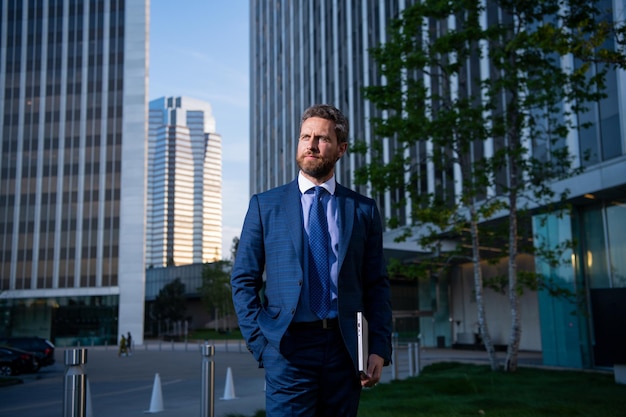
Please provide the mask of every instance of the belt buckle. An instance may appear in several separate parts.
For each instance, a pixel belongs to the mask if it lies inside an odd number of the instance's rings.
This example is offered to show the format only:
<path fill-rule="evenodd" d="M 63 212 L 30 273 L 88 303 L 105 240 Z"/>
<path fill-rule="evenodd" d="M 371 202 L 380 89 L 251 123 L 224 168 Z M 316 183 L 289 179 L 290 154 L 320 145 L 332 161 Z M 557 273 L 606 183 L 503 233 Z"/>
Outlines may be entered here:
<path fill-rule="evenodd" d="M 322 329 L 326 329 L 330 328 L 328 326 L 328 320 L 329 319 L 326 318 L 322 319 Z"/>

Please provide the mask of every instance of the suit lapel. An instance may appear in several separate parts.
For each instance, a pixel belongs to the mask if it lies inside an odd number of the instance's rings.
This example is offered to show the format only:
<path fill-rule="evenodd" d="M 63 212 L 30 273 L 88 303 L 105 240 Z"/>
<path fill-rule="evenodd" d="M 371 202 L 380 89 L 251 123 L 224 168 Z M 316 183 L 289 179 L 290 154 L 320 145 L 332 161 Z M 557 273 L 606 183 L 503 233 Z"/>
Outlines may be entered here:
<path fill-rule="evenodd" d="M 303 242 L 303 229 L 302 210 L 300 192 L 298 186 L 297 180 L 292 182 L 285 188 L 285 192 L 283 198 L 283 205 L 286 215 L 289 233 L 297 255 L 303 269 L 304 269 Z"/>
<path fill-rule="evenodd" d="M 345 188 L 337 183 L 336 192 L 335 192 L 337 200 L 338 218 L 339 223 L 338 226 L 340 235 L 338 251 L 338 271 L 341 271 L 341 268 L 346 255 L 353 229 L 355 214 L 355 209 L 354 200 L 350 198 L 347 198 L 348 193 L 345 192 Z"/>

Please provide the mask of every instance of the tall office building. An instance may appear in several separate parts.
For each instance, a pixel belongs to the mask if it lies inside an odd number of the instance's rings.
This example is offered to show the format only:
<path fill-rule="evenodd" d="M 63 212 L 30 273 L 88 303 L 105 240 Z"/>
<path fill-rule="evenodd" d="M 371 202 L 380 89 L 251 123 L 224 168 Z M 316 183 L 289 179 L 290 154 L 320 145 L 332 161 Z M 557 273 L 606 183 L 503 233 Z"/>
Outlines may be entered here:
<path fill-rule="evenodd" d="M 215 133 L 215 120 L 209 103 L 186 97 L 167 97 L 150 101 L 149 126 L 149 149 L 147 247 L 147 267 L 157 267 L 221 261 L 222 215 L 222 163 L 221 136 Z"/>
<path fill-rule="evenodd" d="M 60 344 L 116 342 L 121 333 L 131 332 L 138 344 L 143 340 L 145 270 L 144 257 L 147 124 L 148 0 L 2 0 L 0 4 L 0 140 L 0 335 L 36 335 L 49 338 Z"/>
<path fill-rule="evenodd" d="M 288 1 L 275 0 L 267 1 L 250 0 L 251 22 L 251 94 L 250 191 L 255 193 L 283 184 L 295 178 L 297 167 L 295 160 L 296 138 L 299 132 L 300 116 L 309 105 L 316 103 L 330 103 L 341 109 L 350 120 L 350 138 L 371 142 L 372 135 L 368 120 L 374 109 L 363 100 L 360 89 L 376 80 L 376 68 L 369 56 L 368 49 L 378 44 L 384 37 L 388 19 L 398 14 L 400 1 Z M 354 186 L 351 172 L 364 162 L 359 154 L 350 153 L 338 165 L 337 178 L 345 185 L 363 192 L 367 191 Z"/>
<path fill-rule="evenodd" d="M 251 0 L 251 76 L 250 191 L 257 193 L 293 180 L 297 173 L 295 154 L 301 112 L 313 103 L 332 103 L 345 112 L 351 123 L 350 141 L 375 142 L 369 119 L 382 116 L 361 94 L 362 87 L 383 83 L 368 49 L 386 41 L 390 21 L 415 0 L 344 1 L 336 0 Z M 560 279 L 574 290 L 586 292 L 589 309 L 574 318 L 570 314 L 575 307 L 563 300 L 541 293 L 524 296 L 521 349 L 542 350 L 545 364 L 581 367 L 605 366 L 618 337 L 609 324 L 617 317 L 626 317 L 626 311 L 611 309 L 626 304 L 626 265 L 623 255 L 626 249 L 626 74 L 622 71 L 607 74 L 608 98 L 593 105 L 582 121 L 591 122 L 591 128 L 575 132 L 570 137 L 570 150 L 585 169 L 583 173 L 559 185 L 571 189 L 572 215 L 564 219 L 551 215 L 546 229 L 536 222 L 533 232 L 556 245 L 572 238 L 579 243 L 571 267 L 553 271 L 528 255 L 519 259 L 526 266 Z M 471 265 L 458 264 L 447 274 L 419 284 L 417 292 L 420 333 L 423 345 L 448 345 L 476 332 L 476 306 L 472 296 Z M 506 344 L 509 328 L 508 299 L 488 293 L 490 328 L 495 344 Z M 352 174 L 356 168 L 371 160 L 371 155 L 349 153 L 339 162 L 336 173 L 338 182 L 366 194 L 370 193 L 367 186 L 354 186 Z M 386 255 L 418 258 L 418 242 L 395 243 L 393 231 L 386 231 L 385 244 Z M 393 205 L 397 198 L 392 192 L 374 195 L 384 217 L 409 218 L 410 209 Z M 438 174 L 433 167 L 423 163 L 418 192 L 433 192 Z M 476 55 L 468 66 L 468 78 L 489 79 L 489 63 Z M 612 14 L 615 21 L 623 20 L 626 2 L 605 0 L 599 6 Z M 502 17 L 495 3 L 488 1 L 483 17 L 485 22 L 499 22 Z M 393 305 L 398 319 L 407 296 L 396 291 Z M 383 141 L 385 155 L 393 155 L 394 139 Z M 428 27 L 433 36 L 446 30 L 446 24 Z M 409 152 L 417 157 L 426 151 L 417 147 Z"/>

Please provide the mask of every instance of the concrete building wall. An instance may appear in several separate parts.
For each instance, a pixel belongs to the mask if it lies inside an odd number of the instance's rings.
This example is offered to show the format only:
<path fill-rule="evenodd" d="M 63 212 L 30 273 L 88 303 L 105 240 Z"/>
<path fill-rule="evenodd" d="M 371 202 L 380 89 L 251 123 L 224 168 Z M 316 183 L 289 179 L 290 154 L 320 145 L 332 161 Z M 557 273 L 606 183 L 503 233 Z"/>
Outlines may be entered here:
<path fill-rule="evenodd" d="M 459 333 L 472 334 L 478 333 L 478 320 L 475 296 L 473 269 L 471 264 L 464 264 L 455 269 L 450 278 L 452 299 L 450 315 L 453 333 L 452 340 L 459 343 Z M 492 339 L 494 344 L 506 345 L 510 336 L 511 323 L 510 314 L 510 308 L 507 295 L 497 292 L 492 289 L 486 288 L 484 294 L 487 321 Z M 537 351 L 541 351 L 541 341 L 538 302 L 536 291 L 526 291 L 521 299 L 522 336 L 519 349 Z M 489 265 L 483 262 L 483 279 L 487 280 L 497 275 L 503 276 L 506 272 L 507 264 L 504 260 L 497 265 Z M 532 257 L 527 255 L 520 255 L 518 259 L 518 266 L 521 270 L 534 271 L 534 262 Z"/>

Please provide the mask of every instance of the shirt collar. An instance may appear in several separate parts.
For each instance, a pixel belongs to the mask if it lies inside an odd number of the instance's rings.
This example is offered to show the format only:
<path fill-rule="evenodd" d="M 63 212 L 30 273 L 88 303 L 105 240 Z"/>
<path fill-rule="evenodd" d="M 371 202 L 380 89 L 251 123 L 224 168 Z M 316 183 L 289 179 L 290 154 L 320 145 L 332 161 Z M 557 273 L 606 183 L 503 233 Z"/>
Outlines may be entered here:
<path fill-rule="evenodd" d="M 298 185 L 300 190 L 303 195 L 310 189 L 317 186 L 304 176 L 300 170 L 298 177 Z M 320 186 L 326 189 L 326 190 L 330 195 L 334 195 L 336 187 L 336 182 L 334 174 L 329 180 L 322 184 Z"/>

